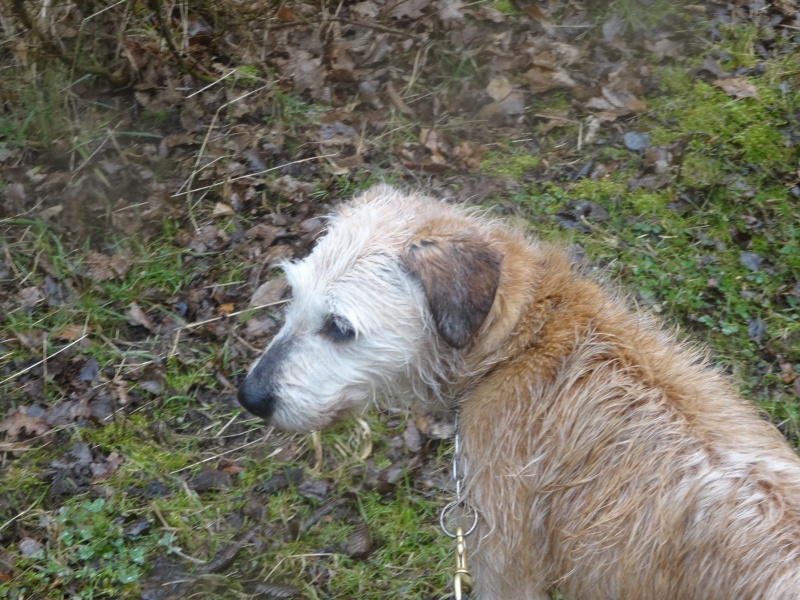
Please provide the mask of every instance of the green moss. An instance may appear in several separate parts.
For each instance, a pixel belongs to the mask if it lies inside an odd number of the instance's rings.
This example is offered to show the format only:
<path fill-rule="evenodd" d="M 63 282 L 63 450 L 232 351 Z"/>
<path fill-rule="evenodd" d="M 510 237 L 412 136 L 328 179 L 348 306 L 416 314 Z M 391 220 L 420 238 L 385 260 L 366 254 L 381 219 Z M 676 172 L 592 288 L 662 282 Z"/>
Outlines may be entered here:
<path fill-rule="evenodd" d="M 727 176 L 735 173 L 740 176 L 742 162 L 755 170 L 757 184 L 769 180 L 772 174 L 790 169 L 793 153 L 781 131 L 786 125 L 786 113 L 761 99 L 749 98 L 735 100 L 720 89 L 699 80 L 690 85 L 686 76 L 669 69 L 664 72 L 664 83 L 673 91 L 683 91 L 680 100 L 671 99 L 662 101 L 657 110 L 658 118 L 650 132 L 654 144 L 684 144 L 681 172 L 688 186 L 703 187 L 717 185 Z M 767 98 L 774 97 L 774 91 L 755 85 L 761 95 Z"/>
<path fill-rule="evenodd" d="M 502 175 L 517 180 L 525 173 L 536 168 L 541 164 L 541 160 L 538 156 L 527 153 L 511 154 L 510 152 L 498 151 L 490 151 L 485 154 L 480 166 L 481 170 L 490 175 L 495 176 Z"/>
<path fill-rule="evenodd" d="M 758 28 L 749 24 L 730 23 L 732 24 L 721 24 L 719 28 L 723 37 L 719 47 L 723 54 L 727 54 L 730 58 L 722 62 L 721 67 L 727 71 L 732 71 L 738 67 L 751 68 L 755 66 L 758 60 L 755 53 L 755 43 L 761 37 Z"/>
<path fill-rule="evenodd" d="M 591 201 L 605 205 L 614 203 L 627 194 L 627 185 L 613 178 L 607 178 L 596 180 L 585 178 L 577 181 L 569 188 L 570 198 Z"/>
<path fill-rule="evenodd" d="M 149 110 L 144 110 L 139 117 L 139 121 L 142 127 L 145 129 L 162 127 L 166 122 L 171 112 L 170 110 L 163 109 L 155 111 Z"/>
<path fill-rule="evenodd" d="M 493 0 L 490 2 L 490 6 L 501 13 L 510 15 L 519 13 L 519 11 L 515 5 L 512 0 Z"/>

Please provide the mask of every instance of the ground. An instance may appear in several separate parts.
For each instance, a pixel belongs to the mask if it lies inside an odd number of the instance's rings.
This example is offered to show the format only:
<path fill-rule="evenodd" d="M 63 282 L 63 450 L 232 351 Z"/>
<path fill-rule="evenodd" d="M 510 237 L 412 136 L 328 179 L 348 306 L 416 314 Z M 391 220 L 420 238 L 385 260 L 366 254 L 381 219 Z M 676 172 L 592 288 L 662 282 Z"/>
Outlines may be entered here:
<path fill-rule="evenodd" d="M 800 447 L 800 8 L 795 0 L 686 3 L 666 0 L 551 1 L 369 0 L 362 2 L 208 2 L 162 5 L 159 0 L 79 3 L 0 0 L 5 43 L 0 44 L 0 466 L 0 598 L 439 598 L 448 596 L 455 559 L 438 526 L 438 511 L 452 496 L 449 440 L 437 440 L 430 421 L 404 412 L 372 411 L 312 437 L 279 434 L 243 412 L 235 401 L 236 383 L 279 326 L 287 290 L 276 264 L 306 254 L 333 203 L 381 180 L 482 206 L 560 244 L 693 343 L 702 344 L 796 447 Z"/>

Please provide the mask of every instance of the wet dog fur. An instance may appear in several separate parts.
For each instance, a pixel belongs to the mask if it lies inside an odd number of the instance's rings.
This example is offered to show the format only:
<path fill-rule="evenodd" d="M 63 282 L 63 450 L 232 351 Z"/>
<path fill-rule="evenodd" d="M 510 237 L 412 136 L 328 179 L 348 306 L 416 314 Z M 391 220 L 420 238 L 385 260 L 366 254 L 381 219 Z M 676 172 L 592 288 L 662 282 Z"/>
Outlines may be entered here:
<path fill-rule="evenodd" d="M 562 249 L 532 240 L 508 225 L 452 205 L 380 185 L 339 208 L 310 257 L 285 267 L 294 294 L 283 327 L 243 381 L 239 395 L 242 406 L 286 430 L 314 431 L 381 396 L 394 404 L 417 400 L 433 410 L 459 410 L 467 500 L 479 513 L 479 528 L 469 542 L 476 597 L 486 600 L 545 600 L 557 588 L 568 598 L 637 600 L 800 599 L 800 460 L 774 427 L 737 396 L 723 375 L 643 312 L 574 268 Z"/>

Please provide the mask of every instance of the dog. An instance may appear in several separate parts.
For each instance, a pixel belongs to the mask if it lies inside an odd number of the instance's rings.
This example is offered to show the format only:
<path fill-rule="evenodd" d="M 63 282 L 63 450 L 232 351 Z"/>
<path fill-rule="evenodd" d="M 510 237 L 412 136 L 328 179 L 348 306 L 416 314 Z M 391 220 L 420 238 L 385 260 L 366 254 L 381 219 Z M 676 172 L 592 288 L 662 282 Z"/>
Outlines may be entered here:
<path fill-rule="evenodd" d="M 777 430 L 737 395 L 722 373 L 633 304 L 581 272 L 562 249 L 531 239 L 511 226 L 466 209 L 382 185 L 341 206 L 331 218 L 326 233 L 305 260 L 284 266 L 293 294 L 283 327 L 239 385 L 241 406 L 283 430 L 315 431 L 382 396 L 395 404 L 415 399 L 433 410 L 458 412 L 464 499 L 478 513 L 478 528 L 468 542 L 475 597 L 490 600 L 547 600 L 555 589 L 571 600 L 796 600 L 800 598 L 800 460 Z"/>

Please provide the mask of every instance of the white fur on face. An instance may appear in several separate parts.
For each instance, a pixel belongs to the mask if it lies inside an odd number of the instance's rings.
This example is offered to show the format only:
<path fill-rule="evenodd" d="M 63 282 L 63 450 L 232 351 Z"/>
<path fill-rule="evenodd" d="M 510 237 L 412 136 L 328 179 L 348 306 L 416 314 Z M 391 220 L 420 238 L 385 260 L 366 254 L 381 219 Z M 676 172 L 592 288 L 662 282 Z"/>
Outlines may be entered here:
<path fill-rule="evenodd" d="M 272 344 L 287 341 L 289 349 L 270 380 L 277 390 L 272 423 L 281 429 L 307 431 L 322 428 L 343 412 L 363 409 L 378 392 L 410 393 L 434 381 L 431 357 L 436 351 L 424 294 L 419 283 L 401 264 L 400 252 L 409 235 L 398 218 L 390 197 L 368 207 L 348 205 L 332 220 L 328 233 L 305 260 L 283 266 L 294 296 L 285 315 L 285 324 Z M 356 333 L 353 339 L 337 341 L 324 333 L 325 324 L 332 318 L 345 319 Z"/>

